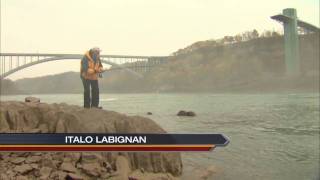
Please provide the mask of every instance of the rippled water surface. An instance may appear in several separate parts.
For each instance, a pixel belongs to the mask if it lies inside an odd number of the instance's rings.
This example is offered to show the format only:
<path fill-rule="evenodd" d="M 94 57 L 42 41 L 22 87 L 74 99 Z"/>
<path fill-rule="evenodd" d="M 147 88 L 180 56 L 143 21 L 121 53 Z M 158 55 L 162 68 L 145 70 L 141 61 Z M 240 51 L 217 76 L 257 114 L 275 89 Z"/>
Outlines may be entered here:
<path fill-rule="evenodd" d="M 262 179 L 296 180 L 307 179 L 319 179 L 319 94 L 308 94 L 101 94 L 101 104 L 104 109 L 112 110 L 131 115 L 140 115 L 149 117 L 154 120 L 169 132 L 176 133 L 222 133 L 229 137 L 231 142 L 226 148 L 216 148 L 213 152 L 193 153 L 183 153 L 184 177 L 191 177 L 194 173 L 213 166 L 216 168 L 216 173 L 209 179 Z M 57 95 L 33 95 L 41 98 L 42 102 L 63 102 L 80 105 L 82 104 L 82 94 L 59 94 Z M 197 117 L 177 117 L 176 113 L 180 110 L 191 110 L 197 113 Z M 0 100 L 23 100 L 25 96 L 2 96 Z M 153 112 L 151 116 L 146 115 L 147 112 Z"/>

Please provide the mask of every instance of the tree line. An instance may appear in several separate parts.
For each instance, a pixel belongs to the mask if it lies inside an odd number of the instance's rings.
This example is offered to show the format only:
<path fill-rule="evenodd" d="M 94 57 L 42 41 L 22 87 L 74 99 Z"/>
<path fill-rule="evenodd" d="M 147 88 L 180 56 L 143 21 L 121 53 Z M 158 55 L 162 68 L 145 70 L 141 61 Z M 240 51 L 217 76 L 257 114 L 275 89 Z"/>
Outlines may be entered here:
<path fill-rule="evenodd" d="M 248 41 L 259 38 L 261 38 L 278 37 L 282 35 L 282 32 L 280 32 L 273 30 L 266 30 L 261 33 L 260 33 L 255 29 L 251 30 L 253 31 L 246 31 L 242 33 L 237 34 L 233 36 L 225 36 L 222 38 L 218 39 L 214 39 L 203 41 L 199 41 L 185 48 L 181 49 L 171 54 L 174 56 L 189 53 L 202 47 L 209 47 L 207 46 L 215 47 L 220 46 L 237 43 Z"/>

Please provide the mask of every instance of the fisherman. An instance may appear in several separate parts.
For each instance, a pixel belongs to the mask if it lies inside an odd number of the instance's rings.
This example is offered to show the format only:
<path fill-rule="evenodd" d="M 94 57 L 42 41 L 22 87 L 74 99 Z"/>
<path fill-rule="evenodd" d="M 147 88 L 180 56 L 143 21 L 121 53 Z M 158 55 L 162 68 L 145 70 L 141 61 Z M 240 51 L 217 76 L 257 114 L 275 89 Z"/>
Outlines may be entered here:
<path fill-rule="evenodd" d="M 99 105 L 99 92 L 98 77 L 101 77 L 101 74 L 103 70 L 103 67 L 100 58 L 100 51 L 101 51 L 98 47 L 94 47 L 85 53 L 85 54 L 81 60 L 80 76 L 83 83 L 84 91 L 84 108 L 100 108 Z"/>

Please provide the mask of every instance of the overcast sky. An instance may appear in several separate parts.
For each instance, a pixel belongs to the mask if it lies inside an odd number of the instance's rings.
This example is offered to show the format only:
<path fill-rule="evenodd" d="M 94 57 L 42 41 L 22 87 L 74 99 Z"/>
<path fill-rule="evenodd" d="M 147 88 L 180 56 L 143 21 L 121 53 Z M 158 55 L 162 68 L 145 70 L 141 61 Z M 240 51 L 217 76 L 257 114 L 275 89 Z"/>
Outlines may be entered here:
<path fill-rule="evenodd" d="M 282 30 L 281 25 L 270 19 L 270 15 L 280 14 L 284 8 L 296 8 L 298 12 L 298 17 L 303 20 L 319 26 L 319 0 L 232 0 L 219 1 L 211 0 L 1 0 L 1 52 L 56 53 L 74 53 L 81 54 L 93 46 L 98 46 L 103 50 L 102 54 L 137 55 L 167 55 L 196 41 L 221 38 L 226 35 L 234 35 L 249 30 L 256 29 L 260 32 L 264 30 Z M 71 62 L 52 62 L 32 67 L 9 76 L 12 79 L 39 76 L 67 71 L 79 71 L 79 62 L 73 61 Z"/>

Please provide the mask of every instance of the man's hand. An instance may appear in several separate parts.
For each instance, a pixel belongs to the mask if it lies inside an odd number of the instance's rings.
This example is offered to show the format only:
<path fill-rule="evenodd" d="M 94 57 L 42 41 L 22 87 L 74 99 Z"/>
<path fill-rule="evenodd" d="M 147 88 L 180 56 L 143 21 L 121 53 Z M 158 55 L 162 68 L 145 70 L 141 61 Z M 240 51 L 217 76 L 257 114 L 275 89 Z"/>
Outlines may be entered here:
<path fill-rule="evenodd" d="M 103 68 L 101 67 L 100 67 L 96 69 L 96 72 L 99 73 L 103 72 Z"/>
<path fill-rule="evenodd" d="M 92 74 L 95 73 L 94 69 L 90 68 L 88 68 L 87 72 L 88 74 Z"/>

